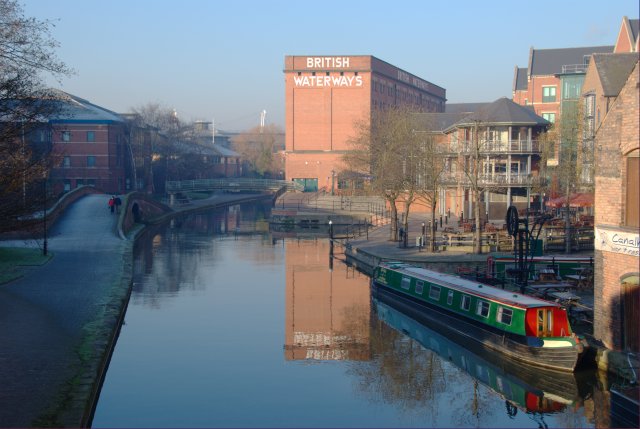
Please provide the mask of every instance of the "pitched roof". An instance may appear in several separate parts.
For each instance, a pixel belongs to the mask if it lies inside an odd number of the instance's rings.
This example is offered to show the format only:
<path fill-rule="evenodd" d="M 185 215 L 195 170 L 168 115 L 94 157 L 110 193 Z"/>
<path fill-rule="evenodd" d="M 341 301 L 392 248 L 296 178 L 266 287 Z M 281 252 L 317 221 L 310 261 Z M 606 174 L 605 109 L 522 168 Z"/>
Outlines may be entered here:
<path fill-rule="evenodd" d="M 612 53 L 615 46 L 597 46 L 595 47 L 563 48 L 559 49 L 537 49 L 531 48 L 528 71 L 530 76 L 559 74 L 563 72 L 563 66 L 574 65 L 587 65 L 586 58 L 595 53 Z"/>
<path fill-rule="evenodd" d="M 413 115 L 414 126 L 416 130 L 436 133 L 439 132 L 443 132 L 457 122 L 469 115 L 469 112 L 460 112 L 458 113 L 417 113 Z"/>
<path fill-rule="evenodd" d="M 51 122 L 104 122 L 108 123 L 113 122 L 124 122 L 124 120 L 119 114 L 94 104 L 86 100 L 59 90 L 51 90 L 56 96 L 48 101 L 57 105 L 56 113 L 49 118 Z"/>
<path fill-rule="evenodd" d="M 593 59 L 603 88 L 604 96 L 611 97 L 617 96 L 627 80 L 639 58 L 637 53 L 620 53 L 616 54 L 594 54 Z"/>
<path fill-rule="evenodd" d="M 479 122 L 489 125 L 518 125 L 543 126 L 551 124 L 548 121 L 537 115 L 531 106 L 522 106 L 515 103 L 506 97 L 502 97 L 495 101 L 482 107 L 472 114 L 457 122 L 447 129 L 469 126 L 473 125 Z"/>
<path fill-rule="evenodd" d="M 514 83 L 513 91 L 526 91 L 528 88 L 528 74 L 527 76 L 528 68 L 520 68 L 516 66 L 515 70 Z"/>
<path fill-rule="evenodd" d="M 632 38 L 634 42 L 637 41 L 640 30 L 640 20 L 638 19 L 629 19 L 629 24 L 632 34 Z"/>
<path fill-rule="evenodd" d="M 449 103 L 445 105 L 445 113 L 472 113 L 485 106 L 491 103 L 487 102 L 480 103 Z"/>

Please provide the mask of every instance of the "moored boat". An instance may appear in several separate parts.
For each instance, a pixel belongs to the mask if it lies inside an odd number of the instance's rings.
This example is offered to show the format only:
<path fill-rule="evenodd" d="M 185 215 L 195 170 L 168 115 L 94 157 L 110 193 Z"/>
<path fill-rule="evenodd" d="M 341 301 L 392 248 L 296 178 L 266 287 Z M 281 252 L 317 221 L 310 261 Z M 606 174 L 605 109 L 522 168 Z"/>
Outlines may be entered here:
<path fill-rule="evenodd" d="M 499 352 L 512 359 L 548 369 L 564 371 L 574 371 L 584 355 L 587 344 L 572 331 L 566 309 L 560 304 L 496 288 L 452 275 L 437 272 L 403 263 L 383 263 L 375 268 L 372 283 L 374 295 L 379 294 L 390 295 L 403 303 L 421 307 L 421 313 L 443 331 L 460 338 L 463 342 L 472 341 L 487 349 Z"/>

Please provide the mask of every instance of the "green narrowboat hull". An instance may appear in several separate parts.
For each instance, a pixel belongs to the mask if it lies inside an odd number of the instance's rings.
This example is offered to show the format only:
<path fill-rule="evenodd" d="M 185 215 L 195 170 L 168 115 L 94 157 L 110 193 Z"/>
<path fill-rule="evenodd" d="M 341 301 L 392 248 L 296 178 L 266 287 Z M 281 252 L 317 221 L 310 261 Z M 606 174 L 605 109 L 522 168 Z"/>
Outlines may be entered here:
<path fill-rule="evenodd" d="M 455 311 L 455 306 L 448 307 L 433 301 L 426 296 L 417 296 L 415 291 L 397 284 L 397 276 L 393 272 L 398 266 L 387 264 L 382 266 L 385 277 L 381 276 L 378 266 L 372 280 L 372 295 L 392 300 L 401 311 L 419 315 L 420 321 L 424 321 L 437 328 L 440 332 L 462 344 L 472 343 L 486 349 L 494 351 L 516 361 L 543 368 L 559 371 L 574 372 L 585 352 L 585 343 L 569 332 L 564 336 L 542 338 L 525 335 L 523 331 L 523 316 L 518 314 L 517 308 L 513 307 L 513 322 L 502 330 L 495 320 L 494 302 L 486 320 L 493 320 L 492 325 L 470 312 Z M 429 283 L 444 289 L 457 278 L 449 276 L 451 282 Z M 489 296 L 492 288 L 480 285 L 484 297 Z M 520 296 L 519 301 L 529 302 L 540 301 Z M 443 279 L 446 275 L 434 272 L 434 278 Z M 401 275 L 405 280 L 410 277 L 405 270 Z M 544 303 L 550 306 L 556 306 L 552 303 Z M 490 301 L 486 297 L 482 301 Z M 412 278 L 414 283 L 417 278 Z"/>

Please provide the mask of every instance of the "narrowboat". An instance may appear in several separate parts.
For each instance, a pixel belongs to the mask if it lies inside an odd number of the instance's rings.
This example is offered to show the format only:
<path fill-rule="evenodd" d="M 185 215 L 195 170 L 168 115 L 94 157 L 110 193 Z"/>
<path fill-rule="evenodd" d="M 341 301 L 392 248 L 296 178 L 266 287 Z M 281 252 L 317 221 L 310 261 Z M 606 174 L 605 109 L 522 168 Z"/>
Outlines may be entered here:
<path fill-rule="evenodd" d="M 401 303 L 419 306 L 422 312 L 438 329 L 458 337 L 461 343 L 475 342 L 484 348 L 498 352 L 509 358 L 539 367 L 561 371 L 574 371 L 586 352 L 587 342 L 572 332 L 566 308 L 557 303 L 497 288 L 452 275 L 437 272 L 403 263 L 386 262 L 379 265 L 374 269 L 371 285 L 373 297 L 388 295 Z"/>
<path fill-rule="evenodd" d="M 444 360 L 452 363 L 467 375 L 483 384 L 505 400 L 508 414 L 513 415 L 516 408 L 528 413 L 539 413 L 550 414 L 564 410 L 567 406 L 575 406 L 583 401 L 579 387 L 587 385 L 586 380 L 578 379 L 574 373 L 566 372 L 549 371 L 536 367 L 531 367 L 505 359 L 500 359 L 500 355 L 486 351 L 479 347 L 468 348 L 442 335 L 420 322 L 420 313 L 399 311 L 392 303 L 383 298 L 372 300 L 375 316 L 390 327 L 418 342 L 426 349 L 434 352 Z"/>

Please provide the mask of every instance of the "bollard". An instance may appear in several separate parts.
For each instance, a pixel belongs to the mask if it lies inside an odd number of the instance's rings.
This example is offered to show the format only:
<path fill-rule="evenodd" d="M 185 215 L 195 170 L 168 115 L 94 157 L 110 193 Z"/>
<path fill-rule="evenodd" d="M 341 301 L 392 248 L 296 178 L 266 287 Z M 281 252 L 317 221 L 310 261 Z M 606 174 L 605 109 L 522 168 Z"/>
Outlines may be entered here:
<path fill-rule="evenodd" d="M 440 228 L 442 228 L 443 223 L 442 214 L 439 219 L 440 224 Z"/>
<path fill-rule="evenodd" d="M 448 216 L 445 215 L 445 224 L 448 225 Z"/>

